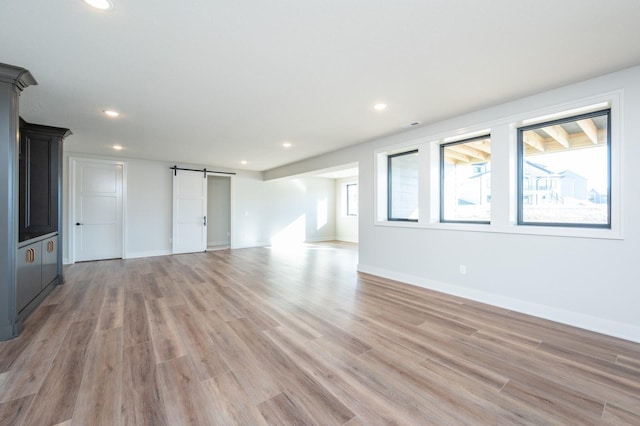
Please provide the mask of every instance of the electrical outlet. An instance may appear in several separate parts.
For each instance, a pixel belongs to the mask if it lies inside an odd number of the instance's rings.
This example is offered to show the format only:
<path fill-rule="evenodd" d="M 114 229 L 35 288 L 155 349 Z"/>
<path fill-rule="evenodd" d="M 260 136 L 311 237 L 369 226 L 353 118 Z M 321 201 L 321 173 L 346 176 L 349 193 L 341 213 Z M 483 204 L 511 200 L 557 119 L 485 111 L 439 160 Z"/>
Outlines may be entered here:
<path fill-rule="evenodd" d="M 466 265 L 459 264 L 459 273 L 463 275 L 466 275 L 467 271 L 467 269 Z"/>

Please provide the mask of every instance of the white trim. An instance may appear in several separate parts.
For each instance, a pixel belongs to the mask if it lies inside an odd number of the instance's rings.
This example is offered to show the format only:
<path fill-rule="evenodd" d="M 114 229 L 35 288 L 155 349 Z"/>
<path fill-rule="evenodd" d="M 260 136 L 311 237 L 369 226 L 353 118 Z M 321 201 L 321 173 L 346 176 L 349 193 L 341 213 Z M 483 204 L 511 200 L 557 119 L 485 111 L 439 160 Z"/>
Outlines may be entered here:
<path fill-rule="evenodd" d="M 126 162 L 119 161 L 123 168 L 122 173 L 122 258 L 125 259 L 129 258 L 126 241 L 127 233 L 127 214 L 126 216 L 127 208 L 127 166 Z"/>
<path fill-rule="evenodd" d="M 230 249 L 241 248 L 236 246 L 235 229 L 235 219 L 236 187 L 236 175 L 231 175 L 223 173 L 219 173 L 207 172 L 207 177 L 216 176 L 229 178 L 229 216 L 229 237 L 228 241 L 220 242 L 207 242 L 207 249 L 209 246 L 222 245 L 229 246 Z"/>
<path fill-rule="evenodd" d="M 488 129 L 483 129 L 463 134 L 452 136 L 447 137 L 442 140 L 444 145 L 448 144 L 452 144 L 456 142 L 460 142 L 464 141 L 468 139 L 473 139 L 489 135 L 490 138 L 491 128 L 486 128 Z"/>
<path fill-rule="evenodd" d="M 208 246 L 206 251 L 209 252 L 225 250 L 231 249 L 230 248 L 229 244 L 225 244 L 227 245 L 220 245 L 212 246 Z"/>
<path fill-rule="evenodd" d="M 512 234 L 546 236 L 566 237 L 600 239 L 618 240 L 622 240 L 625 238 L 611 229 L 591 228 L 575 228 L 565 227 L 543 226 L 510 225 L 500 226 L 494 224 L 436 223 L 423 224 L 418 222 L 384 221 L 374 222 L 374 226 L 409 228 L 415 228 L 439 230 L 477 232 Z"/>
<path fill-rule="evenodd" d="M 112 160 L 89 157 L 69 156 L 69 163 L 68 186 L 70 196 L 68 200 L 69 204 L 68 221 L 68 231 L 67 239 L 69 247 L 68 252 L 67 264 L 72 264 L 76 262 L 75 247 L 75 233 L 74 218 L 76 203 L 75 185 L 76 167 L 76 162 L 83 162 L 105 164 L 122 165 L 122 203 L 121 220 L 122 242 L 121 253 L 122 259 L 128 258 L 126 239 L 127 233 L 126 222 L 127 212 L 126 208 L 127 188 L 127 165 L 126 161 L 118 160 Z"/>
<path fill-rule="evenodd" d="M 236 250 L 234 249 L 254 248 L 270 247 L 272 244 L 269 242 L 257 242 L 258 243 L 237 244 L 239 245 L 232 246 L 231 249 Z"/>
<path fill-rule="evenodd" d="M 236 175 L 231 175 L 230 178 L 230 225 L 229 245 L 230 249 L 236 248 L 235 227 L 235 218 L 236 206 L 235 208 L 236 200 Z"/>
<path fill-rule="evenodd" d="M 327 236 L 325 237 L 321 237 L 309 239 L 307 239 L 303 242 L 305 243 L 315 243 L 322 242 L 337 241 L 337 240 L 336 236 Z"/>
<path fill-rule="evenodd" d="M 156 251 L 133 252 L 129 252 L 127 256 L 127 259 L 141 258 L 152 257 L 163 256 L 172 255 L 172 251 L 170 250 L 158 250 Z"/>
<path fill-rule="evenodd" d="M 640 343 L 640 327 L 636 325 L 609 320 L 602 318 L 539 304 L 486 292 L 428 279 L 421 277 L 397 272 L 363 264 L 358 264 L 357 270 L 361 272 L 448 294 L 503 308 L 596 332 Z"/>

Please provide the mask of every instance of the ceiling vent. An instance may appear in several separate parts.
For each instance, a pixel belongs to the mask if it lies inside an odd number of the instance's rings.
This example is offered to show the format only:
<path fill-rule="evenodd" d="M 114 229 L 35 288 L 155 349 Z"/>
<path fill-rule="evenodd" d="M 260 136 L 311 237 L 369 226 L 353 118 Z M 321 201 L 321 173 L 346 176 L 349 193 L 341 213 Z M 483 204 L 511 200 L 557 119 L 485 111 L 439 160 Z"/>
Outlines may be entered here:
<path fill-rule="evenodd" d="M 411 122 L 400 127 L 405 128 L 409 128 L 417 126 L 421 124 L 423 124 L 419 121 L 415 121 Z"/>

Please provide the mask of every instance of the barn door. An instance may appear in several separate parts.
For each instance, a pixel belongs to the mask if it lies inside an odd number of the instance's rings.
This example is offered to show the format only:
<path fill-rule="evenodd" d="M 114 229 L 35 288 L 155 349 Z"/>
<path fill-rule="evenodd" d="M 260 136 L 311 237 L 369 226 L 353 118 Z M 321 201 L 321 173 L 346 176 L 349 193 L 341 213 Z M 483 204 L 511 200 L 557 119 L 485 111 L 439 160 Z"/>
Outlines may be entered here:
<path fill-rule="evenodd" d="M 207 180 L 205 175 L 201 172 L 174 170 L 173 177 L 173 226 L 172 249 L 174 254 L 182 253 L 201 252 L 206 250 L 207 242 Z"/>

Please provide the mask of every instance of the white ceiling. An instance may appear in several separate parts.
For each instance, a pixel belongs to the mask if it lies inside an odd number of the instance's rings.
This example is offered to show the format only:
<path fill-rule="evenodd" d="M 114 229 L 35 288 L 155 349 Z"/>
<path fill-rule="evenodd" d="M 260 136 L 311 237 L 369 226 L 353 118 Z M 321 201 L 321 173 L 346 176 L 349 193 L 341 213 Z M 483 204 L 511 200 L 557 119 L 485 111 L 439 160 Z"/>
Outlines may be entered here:
<path fill-rule="evenodd" d="M 69 151 L 152 159 L 241 169 L 264 170 L 403 130 L 402 126 L 413 121 L 431 122 L 640 63 L 640 0 L 322 0 L 231 1 L 113 0 L 116 8 L 107 12 L 94 11 L 79 0 L 0 0 L 0 61 L 29 69 L 40 84 L 26 89 L 21 96 L 21 114 L 27 121 L 70 128 L 74 133 L 64 144 Z M 100 112 L 108 107 L 122 112 L 118 119 L 108 119 Z M 388 110 L 379 113 L 371 107 L 377 102 L 388 103 Z M 126 147 L 119 153 L 110 149 L 114 143 Z M 288 140 L 293 146 L 285 150 L 281 145 Z"/>

